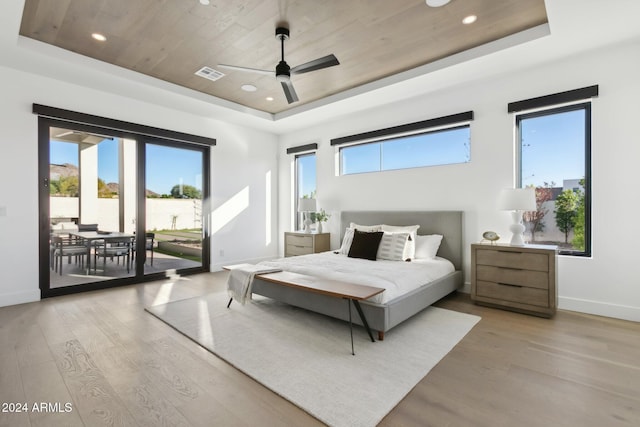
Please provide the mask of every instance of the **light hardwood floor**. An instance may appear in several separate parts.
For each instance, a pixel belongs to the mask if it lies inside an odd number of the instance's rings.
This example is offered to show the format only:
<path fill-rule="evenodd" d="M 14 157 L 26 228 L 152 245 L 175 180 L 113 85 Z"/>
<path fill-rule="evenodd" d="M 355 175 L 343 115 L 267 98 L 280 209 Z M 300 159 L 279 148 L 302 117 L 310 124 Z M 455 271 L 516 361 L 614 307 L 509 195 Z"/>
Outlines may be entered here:
<path fill-rule="evenodd" d="M 0 308 L 0 403 L 28 403 L 29 413 L 0 413 L 0 426 L 99 426 L 103 425 L 178 426 L 306 426 L 323 425 L 309 415 L 214 356 L 143 310 L 147 306 L 223 290 L 227 272 L 221 272 L 44 300 L 36 303 Z M 561 311 L 550 320 L 473 305 L 466 294 L 457 294 L 440 301 L 437 306 L 483 316 L 480 322 L 409 394 L 382 422 L 381 426 L 640 426 L 640 324 Z M 72 404 L 71 412 L 32 412 L 33 403 L 44 403 Z"/>

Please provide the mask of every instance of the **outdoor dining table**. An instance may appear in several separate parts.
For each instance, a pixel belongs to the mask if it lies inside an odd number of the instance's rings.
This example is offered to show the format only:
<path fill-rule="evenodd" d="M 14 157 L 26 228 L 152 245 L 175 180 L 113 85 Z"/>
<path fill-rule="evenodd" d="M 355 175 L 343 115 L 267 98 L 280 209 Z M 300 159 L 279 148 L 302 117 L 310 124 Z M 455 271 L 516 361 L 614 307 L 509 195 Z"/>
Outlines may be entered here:
<path fill-rule="evenodd" d="M 91 268 L 91 254 L 92 242 L 102 240 L 107 244 L 111 240 L 127 237 L 134 238 L 135 234 L 121 232 L 95 231 L 72 231 L 68 234 L 83 240 L 87 248 L 87 252 L 86 275 L 90 274 Z"/>

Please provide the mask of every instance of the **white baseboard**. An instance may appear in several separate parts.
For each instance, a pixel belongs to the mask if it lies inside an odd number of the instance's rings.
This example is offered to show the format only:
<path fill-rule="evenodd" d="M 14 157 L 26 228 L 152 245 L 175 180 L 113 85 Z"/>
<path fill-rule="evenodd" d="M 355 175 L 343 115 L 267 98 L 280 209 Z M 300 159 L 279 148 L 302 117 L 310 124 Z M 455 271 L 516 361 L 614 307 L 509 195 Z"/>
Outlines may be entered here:
<path fill-rule="evenodd" d="M 212 263 L 209 270 L 213 272 L 222 270 L 224 266 L 228 266 L 232 265 L 245 263 L 250 264 L 256 264 L 262 261 L 272 260 L 280 257 L 274 256 L 266 257 L 250 259 L 235 260 L 231 260 L 220 263 Z"/>
<path fill-rule="evenodd" d="M 458 292 L 467 293 L 465 294 L 470 294 L 471 290 L 471 286 L 469 282 L 465 282 L 462 287 L 458 289 Z"/>
<path fill-rule="evenodd" d="M 39 290 L 22 291 L 18 292 L 6 293 L 0 294 L 0 307 L 40 301 L 40 290 Z"/>
<path fill-rule="evenodd" d="M 565 297 L 560 296 L 558 299 L 558 309 L 573 311 L 584 313 L 638 322 L 640 322 L 640 307 L 636 307 L 613 304 L 575 298 Z"/>

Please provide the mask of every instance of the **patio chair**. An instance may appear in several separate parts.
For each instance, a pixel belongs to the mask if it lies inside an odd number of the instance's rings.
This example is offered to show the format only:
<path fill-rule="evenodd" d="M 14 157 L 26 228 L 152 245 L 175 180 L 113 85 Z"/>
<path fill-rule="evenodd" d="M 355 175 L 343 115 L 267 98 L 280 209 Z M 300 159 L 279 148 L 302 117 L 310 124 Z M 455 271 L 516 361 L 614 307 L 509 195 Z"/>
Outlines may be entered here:
<path fill-rule="evenodd" d="M 150 259 L 150 263 L 152 267 L 153 265 L 154 254 L 155 238 L 155 233 L 151 232 L 146 232 L 145 235 L 145 247 L 146 251 L 150 251 L 151 254 Z M 133 250 L 132 253 L 132 264 L 135 260 L 135 250 Z M 133 244 L 133 248 L 137 247 L 136 246 L 136 242 L 134 238 Z"/>
<path fill-rule="evenodd" d="M 151 259 L 150 263 L 152 267 L 153 266 L 154 254 L 154 249 L 155 233 L 151 232 L 148 232 L 145 234 L 146 238 L 146 251 L 150 251 L 151 255 L 150 259 Z"/>
<path fill-rule="evenodd" d="M 78 224 L 78 231 L 98 231 L 98 224 Z"/>
<path fill-rule="evenodd" d="M 51 235 L 51 260 L 53 265 L 53 269 L 61 275 L 63 274 L 63 258 L 67 256 L 69 265 L 71 262 L 71 257 L 75 257 L 76 263 L 80 260 L 82 268 L 84 266 L 85 258 L 87 255 L 87 246 L 78 244 L 74 241 L 68 238 L 57 235 Z"/>
<path fill-rule="evenodd" d="M 113 261 L 116 257 L 118 265 L 121 257 L 122 257 L 127 269 L 127 273 L 130 273 L 131 257 L 133 238 L 129 237 L 120 237 L 116 238 L 109 238 L 108 241 L 103 241 L 101 245 L 96 247 L 94 253 L 94 274 L 97 269 L 97 257 L 103 257 L 103 271 L 106 267 L 106 259 L 109 258 Z"/>

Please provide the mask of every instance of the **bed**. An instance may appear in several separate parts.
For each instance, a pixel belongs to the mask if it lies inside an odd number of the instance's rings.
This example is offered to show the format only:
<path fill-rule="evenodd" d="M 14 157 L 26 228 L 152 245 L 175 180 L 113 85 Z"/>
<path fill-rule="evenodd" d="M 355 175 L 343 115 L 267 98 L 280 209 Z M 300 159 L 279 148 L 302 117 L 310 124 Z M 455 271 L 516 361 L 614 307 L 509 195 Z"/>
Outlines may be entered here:
<path fill-rule="evenodd" d="M 362 309 L 372 330 L 378 331 L 378 339 L 383 339 L 384 333 L 460 287 L 463 283 L 462 268 L 462 211 L 342 211 L 340 217 L 341 243 L 345 230 L 351 222 L 363 225 L 385 224 L 397 226 L 420 225 L 417 235 L 441 234 L 443 238 L 434 261 L 439 278 L 432 280 L 428 277 L 430 273 L 425 272 L 425 283 L 411 290 L 397 289 L 385 293 L 373 300 L 366 300 L 361 302 Z M 312 293 L 268 282 L 257 277 L 252 284 L 252 293 L 268 297 L 305 309 L 347 321 L 348 315 L 342 300 L 329 296 Z M 314 273 L 321 276 L 349 282 L 349 271 L 342 268 L 342 262 L 348 257 L 330 252 L 263 262 L 265 266 L 281 268 L 286 271 L 303 272 L 307 275 L 314 263 L 320 266 Z M 419 263 L 396 261 L 371 261 L 347 258 L 370 272 L 369 281 L 363 274 L 354 274 L 351 282 L 378 286 L 384 283 L 383 270 L 394 263 L 415 278 L 416 274 L 421 274 Z M 353 322 L 362 325 L 360 319 L 356 316 Z"/>

